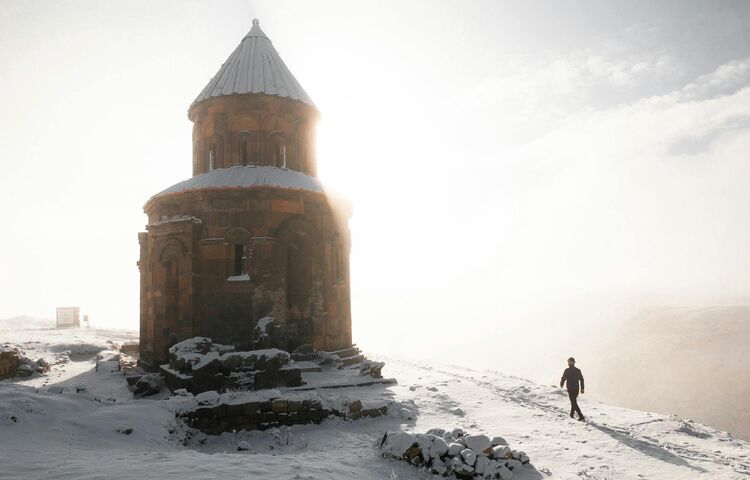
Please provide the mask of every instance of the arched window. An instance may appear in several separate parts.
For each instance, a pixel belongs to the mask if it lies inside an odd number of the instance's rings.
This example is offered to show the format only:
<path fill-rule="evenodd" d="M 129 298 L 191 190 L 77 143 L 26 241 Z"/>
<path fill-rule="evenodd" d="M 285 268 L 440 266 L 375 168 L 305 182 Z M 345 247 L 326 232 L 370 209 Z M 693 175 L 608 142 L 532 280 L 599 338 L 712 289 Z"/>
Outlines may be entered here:
<path fill-rule="evenodd" d="M 245 229 L 236 227 L 228 231 L 224 238 L 226 245 L 231 248 L 233 256 L 230 264 L 228 261 L 227 270 L 227 280 L 232 281 L 250 281 L 252 251 L 251 244 L 251 234 Z"/>
<path fill-rule="evenodd" d="M 245 166 L 249 164 L 249 156 L 248 143 L 245 139 L 241 139 L 239 147 L 240 165 Z"/>
<path fill-rule="evenodd" d="M 240 276 L 246 273 L 245 268 L 244 244 L 235 244 L 234 247 L 234 276 Z"/>
<path fill-rule="evenodd" d="M 283 136 L 275 132 L 271 137 L 271 165 L 281 168 L 287 168 L 287 149 L 285 140 Z"/>
<path fill-rule="evenodd" d="M 252 165 L 257 165 L 260 157 L 259 146 L 257 139 L 257 135 L 252 132 L 243 131 L 238 134 L 237 141 L 237 146 L 238 164 L 243 166 Z"/>
<path fill-rule="evenodd" d="M 225 167 L 222 156 L 223 148 L 223 141 L 222 137 L 218 135 L 213 135 L 208 141 L 207 159 L 208 167 L 208 171 Z"/>
<path fill-rule="evenodd" d="M 214 143 L 212 143 L 209 148 L 208 155 L 208 172 L 213 171 L 216 167 L 216 159 L 217 145 Z"/>

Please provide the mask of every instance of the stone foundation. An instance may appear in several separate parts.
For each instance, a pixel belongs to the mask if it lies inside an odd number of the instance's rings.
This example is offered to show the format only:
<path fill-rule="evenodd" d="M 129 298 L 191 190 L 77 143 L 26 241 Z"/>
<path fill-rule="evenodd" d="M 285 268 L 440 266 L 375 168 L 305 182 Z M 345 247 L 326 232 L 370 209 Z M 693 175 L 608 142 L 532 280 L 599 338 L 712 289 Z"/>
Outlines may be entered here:
<path fill-rule="evenodd" d="M 192 410 L 178 414 L 177 418 L 184 418 L 188 425 L 210 435 L 216 435 L 237 430 L 264 430 L 277 427 L 304 424 L 319 424 L 331 416 L 355 420 L 365 417 L 377 417 L 387 415 L 388 405 L 371 406 L 364 408 L 362 402 L 358 400 L 350 402 L 339 409 L 324 405 L 320 399 L 291 397 L 274 398 L 235 403 L 199 406 Z"/>

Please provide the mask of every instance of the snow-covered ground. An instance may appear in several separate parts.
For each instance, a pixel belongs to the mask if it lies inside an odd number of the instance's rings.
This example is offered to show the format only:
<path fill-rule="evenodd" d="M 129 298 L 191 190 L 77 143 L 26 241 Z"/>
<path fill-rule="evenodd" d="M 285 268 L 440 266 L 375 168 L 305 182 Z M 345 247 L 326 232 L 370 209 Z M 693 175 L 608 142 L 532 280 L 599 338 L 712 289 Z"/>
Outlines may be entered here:
<path fill-rule="evenodd" d="M 437 478 L 402 461 L 382 457 L 378 445 L 385 431 L 401 429 L 419 434 L 433 427 L 454 428 L 505 438 L 512 447 L 528 452 L 532 465 L 514 473 L 515 479 L 735 479 L 750 478 L 750 444 L 713 429 L 675 417 L 618 408 L 581 399 L 581 407 L 590 420 L 583 424 L 567 417 L 568 399 L 563 390 L 490 371 L 477 371 L 461 367 L 418 364 L 385 358 L 384 375 L 397 378 L 400 384 L 380 387 L 413 410 L 414 420 L 394 414 L 382 418 L 353 421 L 331 420 L 321 425 L 309 425 L 262 432 L 242 432 L 212 437 L 191 432 L 173 416 L 183 399 L 163 394 L 157 398 L 135 399 L 112 363 L 102 361 L 96 370 L 93 352 L 136 338 L 135 331 L 23 329 L 0 324 L 0 342 L 10 342 L 24 349 L 31 358 L 43 357 L 52 363 L 68 357 L 72 360 L 54 365 L 48 374 L 0 382 L 0 479 L 23 479 L 174 478 L 383 479 L 416 479 Z"/>

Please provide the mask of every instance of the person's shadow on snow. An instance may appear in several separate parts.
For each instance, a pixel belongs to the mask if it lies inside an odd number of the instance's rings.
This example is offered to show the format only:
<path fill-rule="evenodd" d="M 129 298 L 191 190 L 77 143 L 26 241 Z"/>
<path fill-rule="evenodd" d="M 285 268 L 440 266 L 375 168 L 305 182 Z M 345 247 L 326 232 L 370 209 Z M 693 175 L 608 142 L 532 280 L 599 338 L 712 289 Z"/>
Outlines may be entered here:
<path fill-rule="evenodd" d="M 587 424 L 608 435 L 627 446 L 647 455 L 657 459 L 674 465 L 686 467 L 700 473 L 704 473 L 708 471 L 698 466 L 692 465 L 683 458 L 656 444 L 643 440 L 635 438 L 626 433 L 605 426 L 592 423 Z"/>

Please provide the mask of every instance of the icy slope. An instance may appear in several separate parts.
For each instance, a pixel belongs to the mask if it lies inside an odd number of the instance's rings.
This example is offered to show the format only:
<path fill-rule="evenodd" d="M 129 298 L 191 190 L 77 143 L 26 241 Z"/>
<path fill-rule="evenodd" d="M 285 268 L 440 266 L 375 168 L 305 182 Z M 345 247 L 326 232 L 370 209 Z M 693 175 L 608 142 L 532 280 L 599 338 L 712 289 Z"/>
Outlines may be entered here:
<path fill-rule="evenodd" d="M 672 417 L 611 407 L 581 399 L 582 407 L 591 423 L 580 423 L 567 418 L 567 398 L 561 390 L 492 372 L 480 372 L 458 367 L 439 367 L 386 359 L 385 374 L 399 379 L 400 385 L 389 387 L 393 394 L 413 411 L 413 421 L 396 415 L 349 423 L 337 421 L 276 431 L 224 434 L 218 437 L 194 435 L 173 419 L 180 397 L 134 400 L 119 373 L 111 372 L 113 365 L 103 361 L 96 372 L 92 357 L 54 366 L 50 376 L 0 382 L 0 479 L 94 479 L 107 477 L 177 479 L 232 478 L 325 479 L 416 479 L 435 478 L 403 462 L 382 458 L 377 446 L 385 430 L 400 429 L 421 433 L 433 427 L 460 427 L 470 432 L 503 436 L 513 447 L 527 451 L 533 465 L 514 475 L 516 479 L 623 479 L 750 478 L 750 445 L 721 432 Z M 23 342 L 41 356 L 54 357 L 59 345 L 81 344 L 105 346 L 131 337 L 125 332 L 33 330 L 24 331 L 0 329 L 0 341 Z M 236 450 L 241 441 L 247 450 Z"/>

